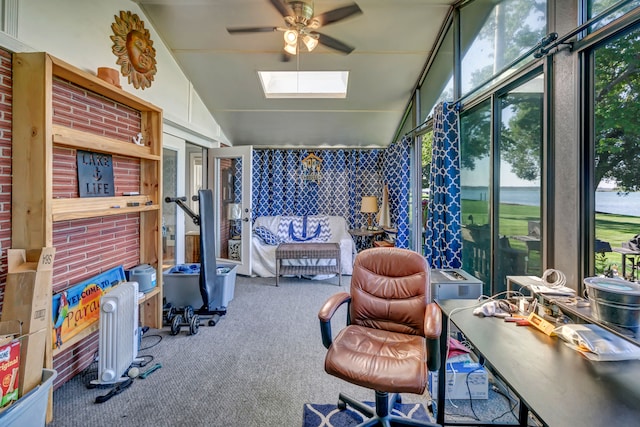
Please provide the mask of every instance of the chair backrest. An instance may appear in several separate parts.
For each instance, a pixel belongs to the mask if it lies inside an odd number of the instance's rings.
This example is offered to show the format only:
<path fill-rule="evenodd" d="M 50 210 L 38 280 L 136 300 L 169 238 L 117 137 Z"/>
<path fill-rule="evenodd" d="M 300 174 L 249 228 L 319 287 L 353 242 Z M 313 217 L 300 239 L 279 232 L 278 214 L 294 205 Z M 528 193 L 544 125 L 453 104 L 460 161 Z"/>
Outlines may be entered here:
<path fill-rule="evenodd" d="M 424 326 L 425 306 L 430 300 L 430 271 L 426 259 L 415 251 L 392 247 L 370 248 L 359 253 L 354 263 L 351 285 L 351 307 L 350 316 L 352 324 L 398 332 L 417 335 L 424 335 Z"/>

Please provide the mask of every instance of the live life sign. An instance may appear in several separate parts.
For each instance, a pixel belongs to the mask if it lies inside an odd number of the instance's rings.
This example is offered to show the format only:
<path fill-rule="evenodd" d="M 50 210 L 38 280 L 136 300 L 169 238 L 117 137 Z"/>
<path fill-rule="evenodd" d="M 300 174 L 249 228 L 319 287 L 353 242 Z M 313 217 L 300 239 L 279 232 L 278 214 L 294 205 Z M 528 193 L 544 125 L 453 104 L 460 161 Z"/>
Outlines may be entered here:
<path fill-rule="evenodd" d="M 107 197 L 114 196 L 114 191 L 113 164 L 111 155 L 86 151 L 77 150 L 77 162 L 79 195 L 81 197 Z"/>

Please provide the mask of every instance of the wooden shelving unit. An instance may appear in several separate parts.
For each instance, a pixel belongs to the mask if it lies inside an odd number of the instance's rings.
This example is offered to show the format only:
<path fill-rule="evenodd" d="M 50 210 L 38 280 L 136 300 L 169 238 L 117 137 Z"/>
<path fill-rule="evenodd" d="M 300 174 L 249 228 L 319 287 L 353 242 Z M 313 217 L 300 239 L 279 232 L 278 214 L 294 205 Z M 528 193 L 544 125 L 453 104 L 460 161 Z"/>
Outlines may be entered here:
<path fill-rule="evenodd" d="M 92 75 L 45 53 L 18 53 L 13 55 L 13 135 L 12 158 L 13 178 L 12 201 L 12 245 L 17 248 L 38 248 L 53 246 L 53 223 L 63 221 L 132 213 L 140 213 L 140 262 L 156 267 L 157 287 L 140 301 L 140 317 L 143 324 L 155 328 L 162 328 L 162 242 L 161 235 L 162 213 L 162 110 L 151 104 L 99 79 Z M 64 147 L 104 153 L 136 159 L 140 162 L 140 195 L 91 198 L 53 198 L 53 147 Z M 52 86 L 54 78 L 66 80 L 82 88 L 140 112 L 141 124 L 144 146 L 53 124 Z M 74 341 L 80 340 L 96 330 L 89 328 Z M 139 206 L 127 206 L 128 202 L 138 202 Z M 52 354 L 48 360 L 52 365 Z"/>

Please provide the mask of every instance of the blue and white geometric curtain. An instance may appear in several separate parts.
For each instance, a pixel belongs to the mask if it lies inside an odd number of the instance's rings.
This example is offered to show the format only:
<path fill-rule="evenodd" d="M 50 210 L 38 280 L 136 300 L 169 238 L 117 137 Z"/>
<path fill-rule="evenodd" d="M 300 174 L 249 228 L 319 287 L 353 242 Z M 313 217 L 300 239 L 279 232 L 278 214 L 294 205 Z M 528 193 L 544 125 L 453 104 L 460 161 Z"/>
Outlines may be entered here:
<path fill-rule="evenodd" d="M 359 211 L 362 196 L 376 196 L 380 201 L 382 194 L 382 180 L 381 176 L 383 150 L 332 150 L 256 149 L 253 154 L 253 190 L 252 198 L 254 219 L 260 216 L 287 215 L 315 215 L 319 214 L 343 216 L 350 228 L 358 228 L 366 222 L 366 216 Z M 319 181 L 304 180 L 302 176 L 302 161 L 312 152 L 322 160 Z"/>
<path fill-rule="evenodd" d="M 462 250 L 461 227 L 460 172 L 459 114 L 457 104 L 444 102 L 437 105 L 434 112 L 430 193 L 429 200 L 426 232 L 425 255 L 432 268 L 460 268 L 462 264 L 461 256 Z"/>
<path fill-rule="evenodd" d="M 383 173 L 384 181 L 388 184 L 389 192 L 389 199 L 391 223 L 396 225 L 397 233 L 395 244 L 396 247 L 405 248 L 409 248 L 409 217 L 410 169 L 410 153 L 412 141 L 411 137 L 405 136 L 401 141 L 393 143 L 386 149 L 384 154 Z"/>

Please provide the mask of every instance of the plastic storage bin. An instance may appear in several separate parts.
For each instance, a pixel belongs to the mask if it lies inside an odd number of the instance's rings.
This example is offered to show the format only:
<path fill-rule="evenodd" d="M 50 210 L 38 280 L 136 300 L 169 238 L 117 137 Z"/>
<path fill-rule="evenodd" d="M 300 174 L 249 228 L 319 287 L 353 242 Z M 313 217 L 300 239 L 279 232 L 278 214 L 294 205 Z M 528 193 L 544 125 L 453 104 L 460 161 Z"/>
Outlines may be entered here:
<path fill-rule="evenodd" d="M 20 427 L 45 426 L 46 420 L 46 414 L 49 392 L 57 375 L 56 370 L 43 369 L 41 384 L 37 386 L 20 398 L 6 410 L 0 414 L 0 425 L 4 427 Z"/>
<path fill-rule="evenodd" d="M 176 307 L 184 307 L 188 305 L 196 309 L 202 308 L 203 303 L 199 283 L 199 272 L 200 264 L 180 264 L 163 271 L 163 294 L 166 301 Z M 234 292 L 237 266 L 231 265 L 218 264 L 216 274 L 216 295 L 211 296 L 214 302 L 220 301 L 219 308 L 227 307 L 228 303 L 234 298 Z"/>
<path fill-rule="evenodd" d="M 145 293 L 149 292 L 155 288 L 156 284 L 156 272 L 155 268 L 148 264 L 141 264 L 127 271 L 127 276 L 129 281 L 133 281 L 138 282 L 139 286 L 139 291 Z"/>

